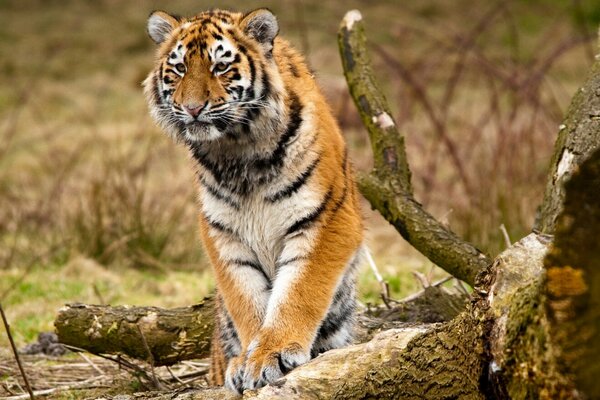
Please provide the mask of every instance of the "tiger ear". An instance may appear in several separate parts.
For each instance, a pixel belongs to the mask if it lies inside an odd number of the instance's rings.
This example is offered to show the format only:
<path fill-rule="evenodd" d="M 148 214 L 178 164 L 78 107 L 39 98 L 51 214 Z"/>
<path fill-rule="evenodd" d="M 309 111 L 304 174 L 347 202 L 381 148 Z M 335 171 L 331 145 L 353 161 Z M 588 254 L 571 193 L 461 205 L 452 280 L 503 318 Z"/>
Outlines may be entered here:
<path fill-rule="evenodd" d="M 148 19 L 147 26 L 147 31 L 149 35 L 155 43 L 159 44 L 165 41 L 170 34 L 179 24 L 178 18 L 168 14 L 168 13 L 161 11 L 155 11 L 150 14 Z"/>
<path fill-rule="evenodd" d="M 269 45 L 269 51 L 272 47 L 272 44 L 279 31 L 279 26 L 276 17 L 271 12 L 271 11 L 265 8 L 261 8 L 253 11 L 244 16 L 240 24 L 243 31 L 248 35 L 254 38 L 255 40 L 264 45 Z"/>

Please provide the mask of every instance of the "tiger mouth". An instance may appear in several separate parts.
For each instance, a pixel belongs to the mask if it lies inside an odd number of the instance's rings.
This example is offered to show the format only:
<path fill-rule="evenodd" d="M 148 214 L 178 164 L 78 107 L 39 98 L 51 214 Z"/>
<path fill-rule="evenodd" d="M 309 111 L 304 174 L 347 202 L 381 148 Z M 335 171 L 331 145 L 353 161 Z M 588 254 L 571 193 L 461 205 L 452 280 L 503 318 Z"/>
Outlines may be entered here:
<path fill-rule="evenodd" d="M 202 129 L 203 128 L 207 128 L 211 125 L 213 125 L 209 122 L 196 120 L 186 124 L 188 127 L 193 128 L 198 128 Z"/>

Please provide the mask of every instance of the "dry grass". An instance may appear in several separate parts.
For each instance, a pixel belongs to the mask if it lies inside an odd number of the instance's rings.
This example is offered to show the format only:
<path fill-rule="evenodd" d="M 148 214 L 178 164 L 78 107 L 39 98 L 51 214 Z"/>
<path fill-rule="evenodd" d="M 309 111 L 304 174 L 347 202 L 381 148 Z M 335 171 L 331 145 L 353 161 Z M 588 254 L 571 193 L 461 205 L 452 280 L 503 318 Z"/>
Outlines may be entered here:
<path fill-rule="evenodd" d="M 139 84 L 152 63 L 153 46 L 144 33 L 145 18 L 151 9 L 160 8 L 186 14 L 215 5 L 196 0 L 139 2 L 14 0 L 0 3 L 0 127 L 0 301 L 4 304 L 20 346 L 34 338 L 39 331 L 50 330 L 56 309 L 68 301 L 119 303 L 171 306 L 191 304 L 210 291 L 212 284 L 196 235 L 194 169 L 184 149 L 174 144 L 155 127 L 148 116 Z M 590 41 L 581 41 L 598 19 L 591 11 L 591 1 L 532 2 L 474 8 L 468 1 L 422 1 L 406 4 L 392 0 L 372 2 L 353 0 L 346 3 L 288 0 L 244 3 L 244 8 L 268 4 L 280 18 L 282 33 L 308 52 L 308 58 L 340 118 L 357 168 L 366 170 L 370 163 L 369 147 L 342 79 L 335 36 L 340 19 L 349 7 L 363 11 L 377 69 L 388 97 L 398 110 L 396 117 L 405 134 L 418 199 L 460 234 L 493 254 L 503 247 L 499 226 L 503 222 L 514 240 L 530 229 L 542 192 L 549 157 L 561 115 L 590 62 Z M 444 275 L 401 240 L 394 230 L 365 204 L 370 245 L 383 275 L 390 281 L 393 295 L 399 298 L 420 288 L 411 271 L 426 273 L 432 281 Z M 360 282 L 364 301 L 375 301 L 379 288 L 366 268 Z M 239 2 L 228 0 L 219 5 L 239 9 Z M 7 343 L 0 334 L 0 348 Z"/>
<path fill-rule="evenodd" d="M 135 393 L 140 391 L 156 389 L 154 382 L 158 381 L 162 388 L 178 389 L 190 387 L 199 388 L 207 386 L 206 375 L 208 371 L 208 361 L 204 360 L 183 362 L 173 367 L 156 367 L 153 375 L 147 366 L 142 363 L 130 361 L 126 359 L 110 359 L 82 353 L 70 353 L 66 356 L 56 358 L 45 356 L 22 356 L 24 367 L 28 372 L 29 379 L 33 382 L 32 389 L 36 395 L 60 399 L 91 398 L 110 395 Z M 22 395 L 24 389 L 20 380 L 18 370 L 11 359 L 0 352 L 0 398 L 8 398 Z"/>

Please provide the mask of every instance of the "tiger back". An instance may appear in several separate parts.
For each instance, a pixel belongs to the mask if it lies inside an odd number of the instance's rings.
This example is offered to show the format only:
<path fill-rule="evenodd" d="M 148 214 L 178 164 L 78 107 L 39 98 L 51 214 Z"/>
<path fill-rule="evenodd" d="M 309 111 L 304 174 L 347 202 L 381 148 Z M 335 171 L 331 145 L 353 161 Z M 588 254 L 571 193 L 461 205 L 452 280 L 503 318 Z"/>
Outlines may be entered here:
<path fill-rule="evenodd" d="M 211 382 L 239 392 L 267 385 L 322 352 L 349 344 L 352 339 L 355 304 L 355 278 L 363 236 L 363 226 L 356 186 L 343 137 L 329 107 L 301 55 L 279 36 L 278 21 L 269 10 L 259 9 L 246 14 L 217 10 L 204 12 L 190 18 L 175 17 L 161 11 L 153 12 L 148 21 L 148 33 L 158 45 L 156 65 L 143 84 L 151 114 L 164 130 L 188 147 L 198 170 L 200 234 L 216 278 L 217 306 L 210 375 Z"/>

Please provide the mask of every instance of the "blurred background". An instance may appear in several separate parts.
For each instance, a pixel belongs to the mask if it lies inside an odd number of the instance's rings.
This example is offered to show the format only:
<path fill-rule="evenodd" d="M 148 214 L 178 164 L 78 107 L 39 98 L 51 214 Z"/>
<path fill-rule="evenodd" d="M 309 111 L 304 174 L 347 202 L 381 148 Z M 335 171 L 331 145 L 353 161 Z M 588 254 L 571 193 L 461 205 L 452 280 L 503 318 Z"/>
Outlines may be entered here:
<path fill-rule="evenodd" d="M 267 5 L 278 17 L 282 34 L 305 54 L 340 121 L 357 170 L 368 171 L 372 159 L 368 139 L 347 91 L 338 55 L 336 33 L 344 12 L 357 7 L 363 14 L 375 70 L 406 139 L 416 196 L 434 216 L 448 224 L 454 231 L 493 256 L 507 245 L 499 226 L 503 224 L 511 240 L 516 241 L 530 230 L 542 195 L 553 144 L 570 97 L 584 79 L 596 51 L 600 6 L 597 0 L 583 0 L 474 2 L 463 0 L 376 1 L 356 0 L 232 1 L 0 0 L 0 302 L 4 305 L 19 347 L 33 339 L 41 331 L 50 331 L 57 309 L 66 302 L 149 305 L 169 307 L 193 304 L 210 292 L 214 284 L 197 235 L 194 169 L 184 147 L 175 144 L 155 126 L 148 115 L 140 83 L 152 67 L 155 46 L 145 33 L 146 16 L 155 8 L 186 16 L 213 7 L 245 11 Z M 409 247 L 401 237 L 364 202 L 370 248 L 396 299 L 421 289 L 414 272 L 431 281 L 446 275 Z M 377 302 L 379 287 L 366 265 L 359 280 L 362 302 Z M 0 348 L 6 347 L 7 338 L 0 334 Z"/>

